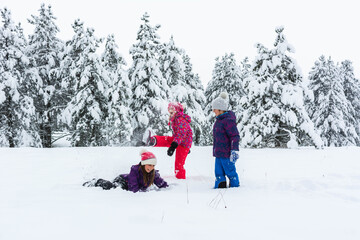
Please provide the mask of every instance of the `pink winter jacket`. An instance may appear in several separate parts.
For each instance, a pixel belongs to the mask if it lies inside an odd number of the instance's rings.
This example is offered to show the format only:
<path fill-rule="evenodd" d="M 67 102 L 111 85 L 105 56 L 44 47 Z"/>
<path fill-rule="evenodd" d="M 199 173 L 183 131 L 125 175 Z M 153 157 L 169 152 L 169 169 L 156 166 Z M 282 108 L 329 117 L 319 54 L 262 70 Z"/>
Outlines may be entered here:
<path fill-rule="evenodd" d="M 190 126 L 191 118 L 191 117 L 186 114 L 182 112 L 177 112 L 173 118 L 170 121 L 171 126 L 173 130 L 173 133 L 174 141 L 180 145 L 187 148 L 191 148 L 192 142 L 192 130 Z"/>

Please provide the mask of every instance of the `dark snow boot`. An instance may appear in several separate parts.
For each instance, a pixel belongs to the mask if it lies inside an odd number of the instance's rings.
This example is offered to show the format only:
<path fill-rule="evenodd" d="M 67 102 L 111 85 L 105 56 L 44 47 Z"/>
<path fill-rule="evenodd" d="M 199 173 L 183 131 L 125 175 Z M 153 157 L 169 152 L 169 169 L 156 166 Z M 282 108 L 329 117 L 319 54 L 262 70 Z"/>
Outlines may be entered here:
<path fill-rule="evenodd" d="M 149 142 L 148 145 L 149 146 L 155 146 L 157 143 L 156 137 L 151 137 Z"/>
<path fill-rule="evenodd" d="M 156 139 L 153 135 L 152 137 L 152 134 L 150 130 L 148 130 L 148 133 L 143 134 L 148 136 L 145 137 L 145 145 L 148 146 L 155 146 L 156 144 Z"/>
<path fill-rule="evenodd" d="M 93 179 L 82 184 L 84 185 L 81 186 L 90 187 L 95 187 L 95 182 L 96 184 L 97 179 L 93 178 Z"/>
<path fill-rule="evenodd" d="M 95 184 L 95 187 L 101 187 L 105 190 L 108 190 L 114 187 L 113 183 L 112 183 L 109 181 L 102 179 L 98 179 Z"/>
<path fill-rule="evenodd" d="M 120 175 L 114 179 L 113 184 L 116 187 L 120 186 L 122 189 L 127 190 L 128 190 L 128 183 L 124 178 L 124 177 Z"/>
<path fill-rule="evenodd" d="M 224 182 L 220 182 L 218 185 L 218 188 L 226 188 L 227 187 L 226 182 L 227 181 L 222 181 Z"/>

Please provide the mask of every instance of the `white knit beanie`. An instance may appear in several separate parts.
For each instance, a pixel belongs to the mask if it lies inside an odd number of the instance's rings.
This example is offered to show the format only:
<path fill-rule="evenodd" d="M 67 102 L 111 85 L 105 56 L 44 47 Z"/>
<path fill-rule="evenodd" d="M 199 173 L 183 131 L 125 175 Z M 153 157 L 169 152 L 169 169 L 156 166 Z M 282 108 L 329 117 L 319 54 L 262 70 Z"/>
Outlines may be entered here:
<path fill-rule="evenodd" d="M 155 156 L 152 152 L 147 151 L 146 149 L 142 149 L 140 152 L 141 160 L 141 165 L 147 165 L 147 164 L 151 165 L 155 165 L 157 164 L 157 160 Z"/>
<path fill-rule="evenodd" d="M 212 109 L 216 109 L 224 111 L 227 111 L 228 109 L 228 101 L 229 103 L 228 94 L 226 92 L 222 92 L 219 97 L 213 100 L 212 105 Z"/>

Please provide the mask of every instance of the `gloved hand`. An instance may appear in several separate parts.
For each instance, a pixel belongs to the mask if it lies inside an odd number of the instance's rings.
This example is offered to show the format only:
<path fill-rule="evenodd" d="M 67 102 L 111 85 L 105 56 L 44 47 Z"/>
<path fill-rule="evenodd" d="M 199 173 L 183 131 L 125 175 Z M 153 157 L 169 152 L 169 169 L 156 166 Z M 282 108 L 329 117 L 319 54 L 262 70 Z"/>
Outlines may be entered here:
<path fill-rule="evenodd" d="M 239 155 L 239 151 L 235 150 L 231 150 L 230 161 L 234 163 L 236 163 L 237 159 L 238 161 Z"/>
<path fill-rule="evenodd" d="M 178 146 L 179 145 L 175 142 L 172 142 L 170 147 L 168 148 L 167 152 L 168 156 L 172 156 L 175 150 Z"/>

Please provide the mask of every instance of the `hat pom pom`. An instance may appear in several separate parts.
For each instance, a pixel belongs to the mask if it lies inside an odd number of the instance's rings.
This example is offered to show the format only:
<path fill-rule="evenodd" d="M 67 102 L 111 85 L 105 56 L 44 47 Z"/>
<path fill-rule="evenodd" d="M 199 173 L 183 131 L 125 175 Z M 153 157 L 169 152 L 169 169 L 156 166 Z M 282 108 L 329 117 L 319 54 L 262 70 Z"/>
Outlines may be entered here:
<path fill-rule="evenodd" d="M 140 156 L 144 153 L 149 152 L 145 149 L 141 149 L 139 154 Z"/>
<path fill-rule="evenodd" d="M 226 92 L 222 92 L 220 95 L 221 98 L 226 99 L 228 98 L 228 94 Z"/>

